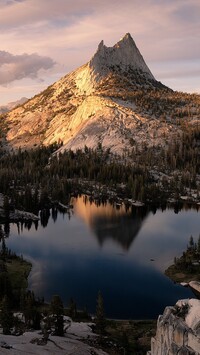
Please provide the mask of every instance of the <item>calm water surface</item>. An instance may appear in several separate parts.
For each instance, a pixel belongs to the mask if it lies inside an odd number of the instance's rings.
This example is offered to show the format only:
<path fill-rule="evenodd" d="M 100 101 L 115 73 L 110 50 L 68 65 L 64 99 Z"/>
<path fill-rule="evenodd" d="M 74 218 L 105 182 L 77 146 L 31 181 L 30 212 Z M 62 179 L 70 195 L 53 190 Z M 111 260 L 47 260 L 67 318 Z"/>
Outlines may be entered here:
<path fill-rule="evenodd" d="M 200 232 L 199 213 L 195 210 L 183 210 L 177 214 L 170 209 L 164 211 L 158 210 L 155 214 L 137 208 L 126 211 L 123 206 L 117 209 L 109 204 L 99 206 L 85 201 L 83 196 L 73 201 L 74 209 L 72 214 L 52 213 L 45 228 L 40 221 L 36 230 L 33 224 L 29 230 L 24 228 L 19 232 L 16 225 L 10 225 L 10 236 L 7 242 L 7 246 L 33 263 L 33 267 L 29 280 L 29 287 L 35 292 L 36 296 L 44 296 L 48 302 L 54 294 L 59 294 L 66 305 L 72 296 L 77 304 L 78 308 L 86 307 L 91 313 L 95 313 L 96 298 L 99 289 L 102 293 L 104 298 L 106 316 L 116 318 L 153 318 L 162 313 L 166 305 L 172 305 L 180 298 L 186 298 L 194 296 L 191 291 L 178 285 L 176 285 L 163 274 L 164 270 L 173 262 L 174 256 L 179 256 L 186 247 L 191 233 L 196 241 Z"/>

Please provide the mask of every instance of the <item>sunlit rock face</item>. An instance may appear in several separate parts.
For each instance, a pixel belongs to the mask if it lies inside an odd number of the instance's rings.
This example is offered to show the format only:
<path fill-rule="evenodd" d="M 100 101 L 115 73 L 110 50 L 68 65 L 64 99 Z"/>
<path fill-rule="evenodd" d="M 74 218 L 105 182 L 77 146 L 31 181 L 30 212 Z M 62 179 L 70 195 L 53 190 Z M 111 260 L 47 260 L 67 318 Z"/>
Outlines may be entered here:
<path fill-rule="evenodd" d="M 89 64 L 90 67 L 99 78 L 107 74 L 109 70 L 122 70 L 120 71 L 136 70 L 141 71 L 146 77 L 150 79 L 155 80 L 155 79 L 147 66 L 134 41 L 128 32 L 121 40 L 112 47 L 106 47 L 103 41 L 99 44 L 97 52 L 91 60 Z"/>
<path fill-rule="evenodd" d="M 36 147 L 40 145 L 47 145 L 57 142 L 63 142 L 62 150 L 69 149 L 75 150 L 82 149 L 86 146 L 93 149 L 97 147 L 100 143 L 105 149 L 109 148 L 112 152 L 122 155 L 129 150 L 133 150 L 133 144 L 138 147 L 142 144 L 149 146 L 165 146 L 181 133 L 181 128 L 167 112 L 170 106 L 174 111 L 177 98 L 173 96 L 174 92 L 155 79 L 145 62 L 130 34 L 126 34 L 123 38 L 112 47 L 107 47 L 102 41 L 99 45 L 97 51 L 89 62 L 65 76 L 42 92 L 24 104 L 8 113 L 6 119 L 6 140 L 9 147 L 26 149 Z M 160 104 L 158 101 L 159 95 L 163 96 Z M 142 101 L 150 95 L 146 103 Z M 194 115 L 191 120 L 194 124 Z M 165 99 L 168 94 L 169 98 Z M 169 102 L 171 99 L 171 107 Z"/>
<path fill-rule="evenodd" d="M 129 79 L 135 80 L 135 75 L 139 75 L 144 80 L 151 82 L 151 86 L 156 81 L 154 77 L 150 71 L 130 34 L 128 33 L 118 42 L 112 47 L 105 46 L 103 41 L 101 41 L 96 52 L 88 64 L 80 68 L 81 70 L 77 72 L 76 79 L 75 79 L 77 87 L 79 88 L 80 92 L 89 95 L 99 89 L 99 85 L 105 86 L 104 80 L 110 76 L 115 75 L 121 76 L 121 80 L 123 78 L 124 74 L 128 75 Z"/>
<path fill-rule="evenodd" d="M 200 300 L 194 299 L 179 300 L 174 307 L 166 307 L 166 308 L 162 316 L 159 316 L 157 324 L 157 330 L 155 338 L 152 338 L 151 345 L 151 350 L 146 354 L 151 355 L 168 355 L 166 354 L 175 355 L 179 354 L 186 355 L 200 355 Z"/>

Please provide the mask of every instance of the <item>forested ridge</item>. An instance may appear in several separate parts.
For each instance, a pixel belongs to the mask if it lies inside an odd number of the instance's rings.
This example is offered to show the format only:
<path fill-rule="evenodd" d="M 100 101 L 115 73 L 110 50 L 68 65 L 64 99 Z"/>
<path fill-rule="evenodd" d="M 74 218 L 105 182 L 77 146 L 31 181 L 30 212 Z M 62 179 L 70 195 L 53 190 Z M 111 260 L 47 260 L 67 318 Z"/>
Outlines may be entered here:
<path fill-rule="evenodd" d="M 75 192 L 82 193 L 83 185 L 90 182 L 104 186 L 108 189 L 113 189 L 125 197 L 147 202 L 154 201 L 166 201 L 169 196 L 178 198 L 180 194 L 186 194 L 194 190 L 198 196 L 199 188 L 200 160 L 200 128 L 185 127 L 182 136 L 178 136 L 168 147 L 148 147 L 144 144 L 139 146 L 133 142 L 131 151 L 126 151 L 122 157 L 115 155 L 108 150 L 104 150 L 100 144 L 95 151 L 88 148 L 74 152 L 70 150 L 63 153 L 57 153 L 58 143 L 47 147 L 42 146 L 31 150 L 21 150 L 10 152 L 1 152 L 0 161 L 0 192 L 9 197 L 11 205 L 30 211 L 37 211 L 47 204 L 49 200 L 69 201 L 70 194 Z"/>

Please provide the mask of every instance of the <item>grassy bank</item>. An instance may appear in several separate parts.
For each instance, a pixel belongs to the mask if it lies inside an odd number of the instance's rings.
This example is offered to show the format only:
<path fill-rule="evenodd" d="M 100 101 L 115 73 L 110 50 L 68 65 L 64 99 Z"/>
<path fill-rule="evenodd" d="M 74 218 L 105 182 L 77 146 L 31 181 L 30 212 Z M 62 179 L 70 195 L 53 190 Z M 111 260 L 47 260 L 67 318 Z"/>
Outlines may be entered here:
<path fill-rule="evenodd" d="M 131 354 L 140 355 L 146 354 L 146 353 L 151 347 L 151 338 L 156 334 L 156 328 L 157 320 L 107 320 L 106 333 L 106 337 L 102 341 L 102 348 L 110 354 L 113 355 L 127 355 Z"/>
<path fill-rule="evenodd" d="M 174 264 L 173 264 L 165 271 L 165 275 L 175 282 L 179 283 L 183 282 L 188 283 L 191 281 L 200 281 L 200 266 L 194 266 L 193 265 L 192 270 L 184 269 L 180 269 L 180 267 Z"/>
<path fill-rule="evenodd" d="M 7 251 L 0 255 L 0 299 L 1 301 L 5 295 L 10 299 L 11 304 L 14 306 L 18 306 L 20 302 L 20 298 L 23 293 L 25 293 L 28 285 L 28 277 L 32 266 L 30 262 L 23 260 L 23 258 L 11 253 Z"/>
<path fill-rule="evenodd" d="M 32 267 L 31 263 L 25 260 L 24 260 L 20 257 L 16 256 L 15 258 L 11 258 L 6 260 L 6 266 L 9 277 L 11 284 L 12 289 L 15 293 L 19 293 L 22 291 L 20 290 L 25 290 L 28 286 L 28 280 L 27 280 Z"/>

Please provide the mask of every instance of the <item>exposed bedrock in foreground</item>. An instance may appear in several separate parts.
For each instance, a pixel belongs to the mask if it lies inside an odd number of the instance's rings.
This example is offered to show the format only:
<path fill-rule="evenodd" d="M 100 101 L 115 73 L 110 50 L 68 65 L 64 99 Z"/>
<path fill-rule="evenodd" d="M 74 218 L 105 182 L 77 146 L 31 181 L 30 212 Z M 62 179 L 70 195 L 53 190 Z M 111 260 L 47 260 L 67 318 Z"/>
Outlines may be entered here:
<path fill-rule="evenodd" d="M 200 300 L 194 299 L 187 299 L 185 300 L 179 300 L 174 307 L 166 307 L 163 315 L 160 315 L 158 319 L 156 336 L 151 340 L 151 351 L 148 352 L 147 355 L 200 355 Z"/>

